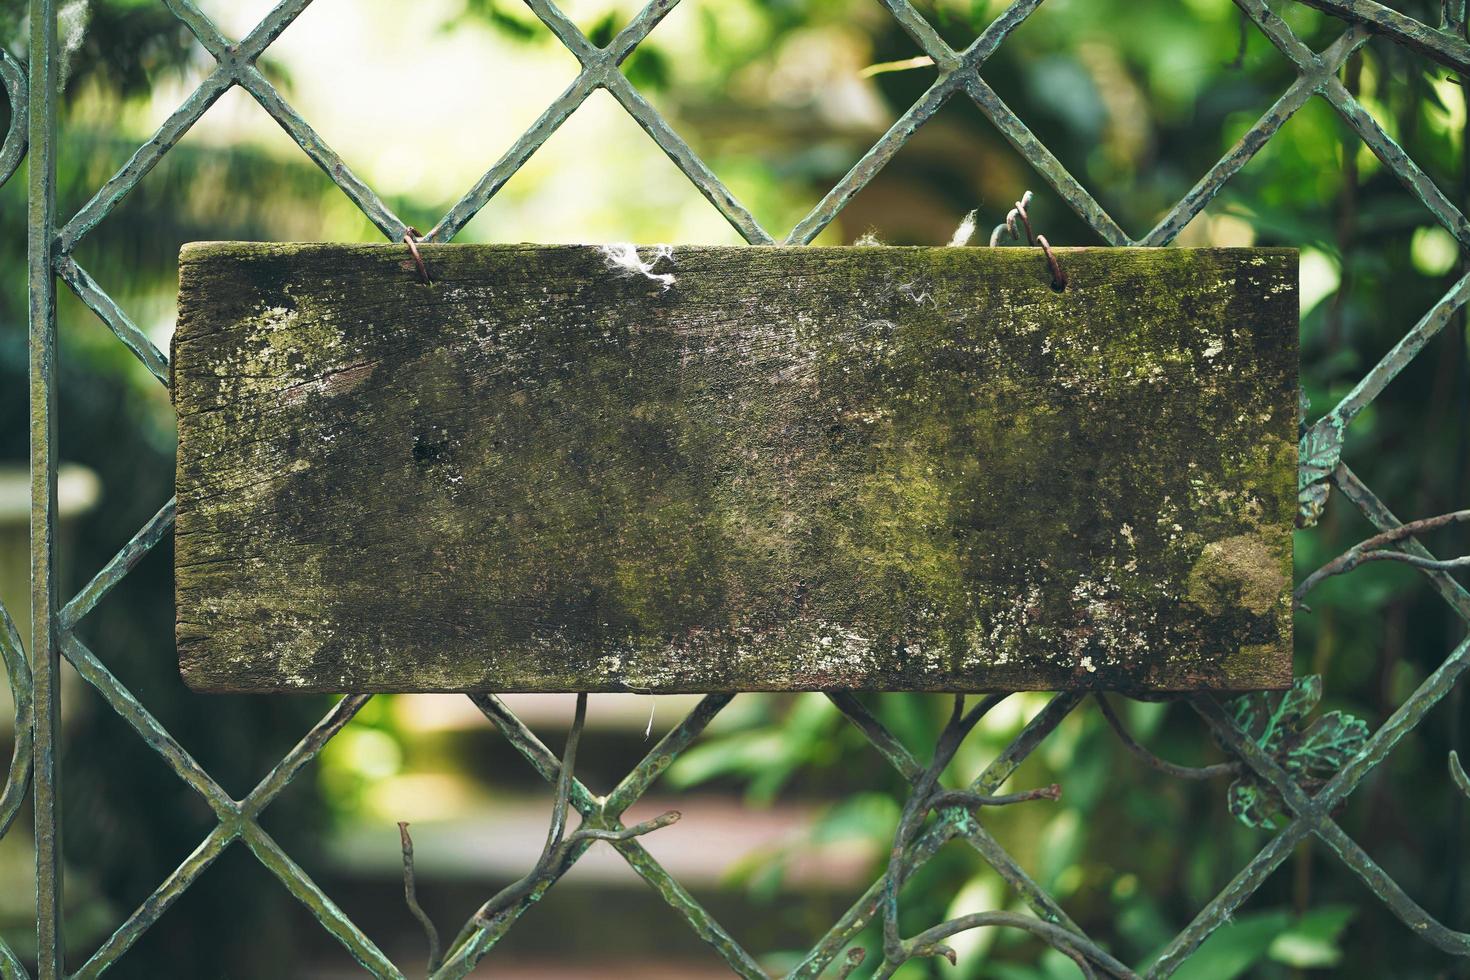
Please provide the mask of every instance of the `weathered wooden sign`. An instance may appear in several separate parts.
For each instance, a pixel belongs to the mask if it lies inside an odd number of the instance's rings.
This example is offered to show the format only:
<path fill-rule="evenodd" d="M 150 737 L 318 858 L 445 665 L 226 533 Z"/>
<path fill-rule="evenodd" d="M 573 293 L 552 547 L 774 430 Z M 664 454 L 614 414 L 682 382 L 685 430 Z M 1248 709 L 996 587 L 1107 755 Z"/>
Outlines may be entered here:
<path fill-rule="evenodd" d="M 419 283 L 405 246 L 208 243 L 184 248 L 173 366 L 178 421 L 177 640 L 184 679 L 210 691 L 723 690 L 1245 689 L 1286 685 L 1291 675 L 1290 573 L 1296 454 L 1296 253 L 1277 249 L 1058 249 L 1071 285 L 1057 293 L 1039 250 L 1020 248 L 678 248 L 662 282 L 612 269 L 596 247 L 422 246 L 434 284 Z"/>

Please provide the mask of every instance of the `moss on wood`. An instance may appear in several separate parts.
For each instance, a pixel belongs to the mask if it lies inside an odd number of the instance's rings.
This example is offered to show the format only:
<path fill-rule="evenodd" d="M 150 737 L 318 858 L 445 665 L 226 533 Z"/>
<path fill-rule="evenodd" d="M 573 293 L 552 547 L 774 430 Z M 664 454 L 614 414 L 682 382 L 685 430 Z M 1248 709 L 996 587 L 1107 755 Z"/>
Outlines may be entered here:
<path fill-rule="evenodd" d="M 673 287 L 611 272 L 593 247 L 420 246 L 436 283 L 418 285 L 406 247 L 205 243 L 184 249 L 174 375 L 179 420 L 178 641 L 185 680 L 203 690 L 629 690 L 1110 688 L 1143 691 L 1275 687 L 1290 681 L 1290 534 L 1295 491 L 1296 259 L 1289 250 L 1061 249 L 1072 287 L 1055 294 L 1039 252 L 1026 249 L 679 248 Z"/>

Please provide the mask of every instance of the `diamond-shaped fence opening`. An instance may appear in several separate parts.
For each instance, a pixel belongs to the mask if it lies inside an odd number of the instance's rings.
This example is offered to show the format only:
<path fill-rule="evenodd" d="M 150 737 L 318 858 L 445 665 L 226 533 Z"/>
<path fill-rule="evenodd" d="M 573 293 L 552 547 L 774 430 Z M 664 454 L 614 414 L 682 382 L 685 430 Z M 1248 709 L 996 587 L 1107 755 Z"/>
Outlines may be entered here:
<path fill-rule="evenodd" d="M 73 218 L 58 210 L 45 173 L 57 146 L 44 137 L 32 151 L 32 289 L 41 301 L 33 307 L 33 458 L 40 476 L 35 580 L 42 645 L 53 637 L 65 659 L 210 808 L 219 825 L 79 971 L 94 976 L 127 950 L 226 847 L 247 849 L 372 973 L 396 977 L 401 974 L 256 821 L 260 813 L 366 699 L 341 701 L 254 791 L 241 799 L 230 798 L 107 666 L 105 649 L 91 650 L 74 627 L 169 532 L 172 511 L 167 506 L 70 602 L 49 563 L 49 529 L 54 519 L 43 478 L 55 464 L 52 274 L 59 275 L 161 381 L 168 380 L 163 352 L 75 260 L 72 253 L 227 89 L 238 85 L 260 104 L 382 233 L 397 241 L 406 228 L 384 199 L 359 178 L 253 62 L 307 5 L 284 0 L 236 45 L 193 5 L 177 0 L 168 6 L 219 62 L 181 106 Z M 1439 921 L 1398 886 L 1337 823 L 1336 810 L 1450 691 L 1470 662 L 1470 645 L 1462 641 L 1320 786 L 1304 791 L 1292 758 L 1237 726 L 1237 718 L 1212 697 L 1190 699 L 1205 728 L 1228 749 L 1255 791 L 1283 816 L 1260 850 L 1161 952 L 1148 972 L 1165 976 L 1189 958 L 1274 875 L 1302 841 L 1313 838 L 1364 882 L 1411 932 L 1445 954 L 1470 954 L 1470 937 Z M 1122 245 L 1129 237 L 975 72 L 1039 4 L 1023 0 L 1000 11 L 973 43 L 960 50 L 905 0 L 885 4 L 905 31 L 939 66 L 938 78 L 784 238 L 797 244 L 814 240 L 948 99 L 972 101 L 1105 241 Z M 1313 0 L 1313 5 L 1360 24 L 1323 48 L 1308 47 L 1263 0 L 1237 0 L 1254 25 L 1298 70 L 1285 110 L 1302 94 L 1325 99 L 1443 229 L 1462 245 L 1470 243 L 1470 228 L 1460 211 L 1337 75 L 1343 59 L 1373 29 L 1387 35 L 1387 42 L 1453 69 L 1470 67 L 1470 45 L 1463 40 L 1463 4 L 1445 4 L 1445 15 L 1458 32 L 1440 31 L 1378 4 Z M 581 74 L 516 145 L 485 173 L 431 233 L 439 241 L 453 237 L 592 91 L 605 87 L 744 239 L 756 244 L 783 235 L 765 231 L 618 66 L 673 5 L 657 0 L 613 36 L 596 42 L 547 0 L 532 0 L 532 11 L 582 63 Z M 1304 514 L 1313 520 L 1329 495 L 1358 507 L 1380 530 L 1391 531 L 1400 521 L 1342 459 L 1342 431 L 1443 330 L 1470 294 L 1470 284 L 1458 281 L 1324 419 L 1315 405 L 1301 452 Z M 619 818 L 673 759 L 691 745 L 726 699 L 716 695 L 672 730 L 606 798 L 564 783 L 588 830 L 614 838 L 621 854 L 738 973 L 760 976 L 761 968 L 623 827 Z M 912 849 L 890 866 L 893 874 L 909 874 L 948 838 L 959 834 L 980 852 L 1039 918 L 976 919 L 975 923 L 1026 930 L 1075 959 L 1115 973 L 1126 969 L 1081 934 L 1060 904 L 991 839 L 982 824 L 952 816 L 913 828 Z M 34 688 L 41 707 L 35 729 L 35 804 L 38 816 L 40 976 L 63 974 L 56 829 L 57 667 L 45 656 L 36 659 Z M 1268 114 L 1140 241 L 1167 245 L 1279 126 L 1277 114 Z M 893 915 L 892 893 L 880 880 L 790 972 L 813 977 L 873 922 Z M 564 863 L 551 867 L 451 953 L 445 975 L 461 975 L 565 869 Z M 34 77 L 28 106 L 45 128 L 56 119 L 53 3 L 34 0 Z M 973 785 L 974 792 L 993 793 L 1080 699 L 1064 694 L 1038 715 Z M 549 783 L 557 780 L 561 762 L 496 699 L 476 696 L 473 701 Z M 838 705 L 921 793 L 933 791 L 924 766 L 859 704 Z M 1468 622 L 1470 597 L 1417 542 L 1409 545 L 1432 586 Z M 880 974 L 921 950 L 891 934 Z M 25 975 L 8 947 L 0 947 L 0 960 L 9 972 Z M 21 145 L 12 133 L 0 154 L 9 168 Z M 556 852 L 562 862 L 575 860 L 589 837 Z M 13 73 L 1 75 L 10 94 L 22 90 Z M 19 771 L 7 785 L 7 800 L 25 780 Z M 1338 19 L 1307 17 L 1308 28 Z"/>
<path fill-rule="evenodd" d="M 581 64 L 545 25 L 522 9 L 506 27 L 508 14 L 499 8 L 427 3 L 407 15 L 400 4 L 379 2 L 357 6 L 348 18 L 327 4 L 311 5 L 269 49 L 273 64 L 262 70 L 300 114 L 319 126 L 318 135 L 348 162 L 366 185 L 387 199 L 402 203 L 400 216 L 426 230 L 510 147 L 506 134 L 523 132 L 575 80 Z M 280 131 L 275 122 L 259 118 L 246 132 L 254 136 L 265 126 Z"/>
<path fill-rule="evenodd" d="M 1009 137 L 1024 128 L 1088 189 L 1133 237 L 1140 237 L 1233 147 L 1225 123 L 1241 115 L 1257 121 L 1285 97 L 1284 113 L 1302 97 L 1294 64 L 1272 46 L 1232 5 L 1164 9 L 1164 4 L 1140 3 L 1116 10 L 1097 6 L 1073 11 L 1044 4 L 1018 28 L 997 53 L 991 67 L 981 73 L 987 84 L 980 104 Z M 1199 130 L 1214 128 L 1221 134 L 1215 140 L 1199 140 Z M 1148 58 L 1148 71 L 1137 68 Z"/>
<path fill-rule="evenodd" d="M 1063 199 L 1039 179 L 1032 164 L 999 136 L 987 117 L 969 100 L 959 96 L 941 107 L 860 191 L 851 199 L 828 228 L 826 235 L 847 244 L 873 239 L 887 245 L 942 245 L 954 240 L 963 219 L 974 211 L 973 232 L 967 244 L 984 247 L 1014 204 L 1031 191 L 1028 211 L 1036 231 L 1047 236 L 1052 245 L 1093 244 L 1097 236 Z"/>
<path fill-rule="evenodd" d="M 318 240 L 331 227 L 339 239 L 381 240 L 381 232 L 345 197 L 335 192 L 330 177 L 309 161 L 256 101 L 240 88 L 226 91 L 166 155 L 78 242 L 63 264 L 63 279 L 72 287 L 63 297 L 62 328 L 75 330 L 68 340 L 95 347 L 106 334 L 96 330 L 96 318 L 132 340 L 128 345 L 142 354 L 145 368 L 161 378 L 176 313 L 174 287 L 179 249 L 185 242 L 212 239 L 251 240 Z M 139 262 L 170 271 L 162 283 L 132 274 Z M 78 316 L 70 301 L 78 300 L 93 312 Z"/>
<path fill-rule="evenodd" d="M 460 232 L 458 241 L 520 242 L 532 239 L 573 244 L 629 241 L 729 245 L 743 244 L 743 237 L 682 174 L 678 168 L 608 91 L 594 91 Z M 636 198 L 643 206 L 631 217 L 620 202 Z"/>
<path fill-rule="evenodd" d="M 921 49 L 880 5 L 860 0 L 819 5 L 804 12 L 801 30 L 785 32 L 782 18 L 754 21 L 739 7 L 710 0 L 687 0 L 672 12 L 639 51 L 650 60 L 628 59 L 621 71 L 686 146 L 752 212 L 758 224 L 774 236 L 793 226 L 842 175 L 848 171 L 937 75 Z M 891 93 L 887 83 L 900 78 L 918 91 Z M 743 108 L 732 112 L 729 88 L 737 90 Z M 648 111 L 620 95 L 644 123 Z"/>

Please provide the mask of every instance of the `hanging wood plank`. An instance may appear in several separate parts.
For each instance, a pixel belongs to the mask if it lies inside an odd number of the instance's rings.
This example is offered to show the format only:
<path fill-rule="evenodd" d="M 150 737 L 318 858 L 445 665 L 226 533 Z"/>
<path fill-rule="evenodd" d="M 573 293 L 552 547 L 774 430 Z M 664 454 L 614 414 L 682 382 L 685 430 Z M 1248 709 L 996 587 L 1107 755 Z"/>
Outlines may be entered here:
<path fill-rule="evenodd" d="M 420 285 L 404 246 L 202 243 L 184 248 L 173 369 L 178 421 L 177 642 L 184 679 L 207 691 L 960 690 L 1100 688 L 1145 692 L 1282 687 L 1291 677 L 1290 569 L 1296 458 L 1296 253 L 1277 249 L 1059 249 L 1071 286 L 1056 293 L 1039 250 L 1019 248 L 681 248 L 658 266 L 671 285 L 610 269 L 595 247 L 422 246 L 434 284 Z"/>

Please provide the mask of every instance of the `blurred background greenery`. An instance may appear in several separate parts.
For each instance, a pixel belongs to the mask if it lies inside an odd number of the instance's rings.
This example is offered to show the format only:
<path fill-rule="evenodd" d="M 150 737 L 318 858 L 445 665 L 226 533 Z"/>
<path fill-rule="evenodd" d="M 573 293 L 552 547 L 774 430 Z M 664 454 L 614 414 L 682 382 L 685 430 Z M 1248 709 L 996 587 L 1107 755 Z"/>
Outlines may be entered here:
<path fill-rule="evenodd" d="M 686 819 L 646 844 L 772 971 L 791 965 L 879 871 L 898 815 L 903 783 L 823 697 L 741 695 L 631 816 L 649 817 L 677 799 Z M 524 8 L 507 0 L 318 0 L 269 52 L 263 68 L 327 141 L 408 222 L 429 228 L 576 74 L 576 62 Z M 1129 232 L 1141 235 L 1216 161 L 1294 79 L 1292 67 L 1223 0 L 1049 0 L 988 62 L 985 78 Z M 873 0 L 684 0 L 623 68 L 771 233 L 782 236 L 934 78 L 909 39 Z M 445 930 L 531 863 L 543 837 L 550 792 L 461 697 L 377 697 L 264 818 L 264 825 L 399 963 L 421 962 L 421 937 L 402 905 L 395 820 L 414 821 L 424 904 Z M 1304 107 L 1182 235 L 1179 244 L 1290 245 L 1302 249 L 1302 373 L 1314 413 L 1321 414 L 1441 295 L 1465 264 L 1452 239 L 1320 100 Z M 1131 964 L 1145 964 L 1268 839 L 1228 815 L 1222 784 L 1179 783 L 1136 763 L 1089 706 L 1070 717 L 1012 780 L 1017 788 L 1060 782 L 1064 798 L 986 814 L 995 834 L 1090 933 Z M 178 246 L 196 239 L 378 240 L 378 233 L 245 93 L 231 90 L 77 251 L 77 258 L 163 348 L 173 329 Z M 66 686 L 64 780 L 69 957 L 74 967 L 198 844 L 213 823 L 207 808 L 73 676 Z M 596 93 L 463 232 L 459 241 L 735 243 L 738 238 L 609 95 Z M 100 501 L 79 490 L 68 520 L 64 559 L 72 587 L 99 567 L 171 494 L 174 430 L 166 393 L 64 289 L 61 305 L 61 457 L 97 474 Z M 157 0 L 74 0 L 63 5 L 68 74 L 60 153 L 60 209 L 71 215 L 206 74 L 211 60 Z M 1420 942 L 1321 847 L 1304 846 L 1180 973 L 1184 977 L 1450 977 L 1470 972 Z M 180 685 L 171 644 L 171 552 L 165 543 L 83 625 L 84 639 L 231 792 L 241 796 L 328 705 L 317 697 L 194 697 Z M 870 232 L 888 244 L 942 244 L 971 208 L 987 230 L 1028 187 L 1036 223 L 1057 244 L 1096 241 L 968 102 L 955 100 L 937 114 L 817 240 L 838 245 Z M 1463 635 L 1460 625 L 1410 568 L 1379 562 L 1324 584 L 1297 623 L 1297 672 L 1324 674 L 1327 704 L 1378 725 Z M 599 846 L 487 959 L 486 973 L 515 977 L 715 977 L 725 970 L 615 855 Z M 268 874 L 238 846 L 225 855 L 113 971 L 122 977 L 331 977 L 357 975 L 353 963 Z M 1470 817 L 1446 776 L 1445 756 L 1463 738 L 1462 690 L 1439 706 L 1339 815 L 1346 828 L 1422 904 L 1453 928 L 1470 927 L 1466 878 Z M 1344 457 L 1404 520 L 1465 507 L 1470 408 L 1464 322 L 1456 321 L 1354 425 Z M 1344 66 L 1343 81 L 1462 208 L 1470 198 L 1465 162 L 1466 96 L 1453 77 L 1379 39 Z M 27 459 L 23 172 L 0 195 L 0 474 Z M 594 790 L 606 789 L 692 704 L 687 698 L 594 697 L 580 773 Z M 914 878 L 903 896 L 906 933 L 960 913 L 1019 904 L 974 852 L 952 844 Z M 913 964 L 904 975 L 1035 980 L 1076 976 L 1071 962 L 1010 931 L 961 936 L 959 965 Z M 0 933 L 20 951 L 32 946 L 32 856 L 24 819 L 0 845 Z M 1171 760 L 1200 764 L 1220 756 L 1188 709 L 1136 702 L 1124 714 L 1139 737 Z M 973 777 L 1046 701 L 1018 694 L 991 714 L 955 761 L 953 779 Z M 946 707 L 928 696 L 888 695 L 864 699 L 913 750 L 926 756 Z M 1297 536 L 1299 574 L 1372 532 L 1351 508 L 1334 499 L 1320 528 Z M 1004 5 L 996 0 L 922 0 L 919 5 L 954 46 L 965 45 Z M 24 513 L 0 509 L 0 600 L 23 612 Z M 593 40 L 602 44 L 636 9 L 621 0 L 575 0 L 564 7 Z M 551 696 L 507 699 L 551 746 L 560 747 L 571 702 Z M 1318 50 L 1342 28 L 1330 19 L 1285 0 L 1273 5 Z M 235 38 L 268 10 L 264 0 L 200 3 Z M 0 40 L 22 55 L 22 2 L 2 0 Z M 1440 555 L 1470 552 L 1449 530 L 1429 542 Z M 1406 0 L 1400 9 L 1436 22 L 1439 4 Z"/>

